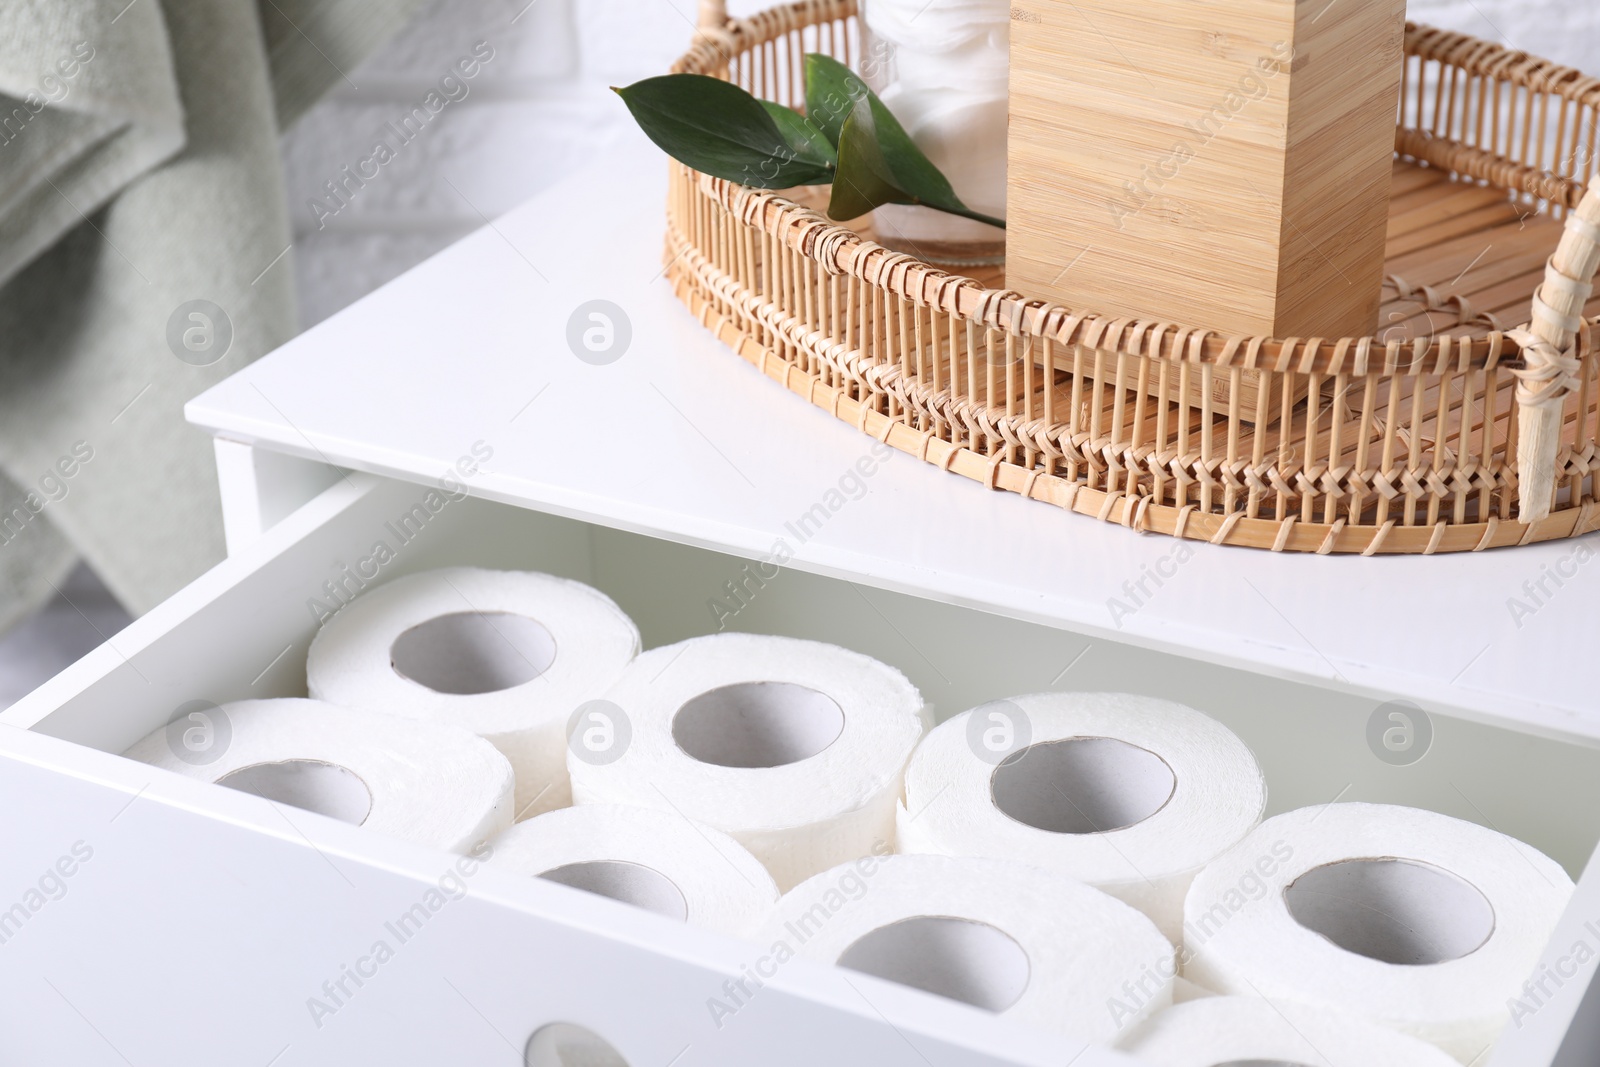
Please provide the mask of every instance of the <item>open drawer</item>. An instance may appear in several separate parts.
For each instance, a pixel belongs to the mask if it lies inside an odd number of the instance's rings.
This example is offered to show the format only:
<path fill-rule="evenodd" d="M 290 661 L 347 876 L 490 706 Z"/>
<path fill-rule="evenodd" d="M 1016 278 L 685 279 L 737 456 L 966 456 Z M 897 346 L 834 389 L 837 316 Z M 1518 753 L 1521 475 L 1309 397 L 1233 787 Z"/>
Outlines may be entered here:
<path fill-rule="evenodd" d="M 1541 848 L 1578 877 L 1600 837 L 1600 749 L 1436 714 L 1428 757 L 1403 768 L 1381 761 L 1367 745 L 1374 700 L 793 569 L 766 580 L 734 615 L 708 608 L 748 566 L 739 557 L 463 495 L 409 524 L 398 523 L 437 488 L 373 475 L 325 473 L 332 484 L 189 587 L 4 714 L 0 766 L 11 911 L 0 914 L 7 1062 L 94 1064 L 522 1064 L 530 1035 L 552 1023 L 574 1023 L 606 1038 L 631 1067 L 683 1065 L 1106 1065 L 1131 1061 L 911 989 L 796 959 L 720 1026 L 707 1005 L 748 963 L 756 948 L 561 885 L 510 875 L 313 814 L 154 769 L 115 755 L 189 702 L 304 694 L 304 658 L 322 603 L 381 539 L 395 550 L 373 582 L 448 563 L 540 569 L 584 580 L 609 593 L 639 624 L 647 648 L 725 627 L 835 641 L 905 670 L 943 718 L 985 700 L 1051 688 L 1131 690 L 1184 701 L 1224 721 L 1256 751 L 1271 787 L 1269 814 L 1341 798 L 1413 804 L 1489 825 Z M 1593 965 L 1502 1039 L 1494 1064 L 1588 1063 L 1594 1045 L 1558 1056 Z M 1552 942 L 1551 964 L 1589 935 L 1582 924 L 1600 913 L 1600 877 L 1587 879 Z M 402 942 L 389 926 L 456 870 L 467 891 L 451 894 Z M 392 946 L 382 964 L 371 962 L 377 941 Z"/>

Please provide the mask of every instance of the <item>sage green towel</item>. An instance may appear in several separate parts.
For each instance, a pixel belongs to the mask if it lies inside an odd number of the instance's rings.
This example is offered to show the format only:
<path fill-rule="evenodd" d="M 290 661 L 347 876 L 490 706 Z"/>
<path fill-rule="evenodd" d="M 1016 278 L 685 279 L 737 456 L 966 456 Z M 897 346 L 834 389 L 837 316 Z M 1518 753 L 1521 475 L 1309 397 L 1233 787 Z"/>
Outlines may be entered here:
<path fill-rule="evenodd" d="M 182 420 L 184 401 L 289 338 L 295 330 L 289 227 L 278 152 L 278 133 L 409 17 L 421 0 L 258 0 L 202 0 L 6 0 L 0 11 L 0 631 L 49 598 L 76 554 L 86 559 L 130 611 L 144 612 L 224 555 L 210 440 Z"/>

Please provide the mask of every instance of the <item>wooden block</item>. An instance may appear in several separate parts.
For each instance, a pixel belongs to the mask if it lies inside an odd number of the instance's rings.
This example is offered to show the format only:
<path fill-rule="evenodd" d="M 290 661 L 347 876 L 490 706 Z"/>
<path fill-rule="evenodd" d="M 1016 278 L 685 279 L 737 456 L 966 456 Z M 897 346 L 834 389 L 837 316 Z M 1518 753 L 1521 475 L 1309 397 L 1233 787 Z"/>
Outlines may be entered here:
<path fill-rule="evenodd" d="M 1404 0 L 1015 0 L 1012 10 L 1007 286 L 1079 310 L 1211 328 L 1227 334 L 1335 338 L 1377 331 L 1404 29 Z"/>

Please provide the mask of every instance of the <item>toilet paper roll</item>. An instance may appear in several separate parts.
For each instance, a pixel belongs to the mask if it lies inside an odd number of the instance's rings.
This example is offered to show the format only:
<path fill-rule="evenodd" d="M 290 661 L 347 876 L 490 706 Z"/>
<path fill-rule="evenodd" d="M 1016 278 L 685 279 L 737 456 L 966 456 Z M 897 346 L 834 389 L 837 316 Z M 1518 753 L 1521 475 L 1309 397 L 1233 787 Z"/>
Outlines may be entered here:
<path fill-rule="evenodd" d="M 1107 892 L 1148 914 L 1175 944 L 1181 935 L 1184 894 L 1201 867 L 1235 844 L 1260 821 L 1267 793 L 1257 761 L 1243 742 L 1220 723 L 1186 706 L 1149 697 L 1107 693 L 1045 693 L 992 702 L 956 716 L 935 728 L 919 746 L 906 772 L 905 799 L 897 814 L 900 851 L 1019 859 L 1077 879 Z"/>
<path fill-rule="evenodd" d="M 1400 1033 L 1371 1024 L 1331 1008 L 1245 997 L 1213 997 L 1174 1006 L 1158 1013 L 1119 1046 L 1152 1067 L 1215 1067 L 1220 1064 L 1272 1064 L 1281 1067 L 1454 1067 L 1456 1061 L 1436 1047 Z"/>
<path fill-rule="evenodd" d="M 1064 877 L 1013 861 L 897 855 L 865 857 L 815 876 L 785 895 L 758 941 L 769 953 L 754 966 L 763 975 L 763 959 L 781 962 L 792 954 L 833 963 L 971 1004 L 1032 1025 L 1102 1043 L 1171 1003 L 1173 949 L 1146 916 L 1104 893 Z"/>
<path fill-rule="evenodd" d="M 1494 1042 L 1572 892 L 1572 881 L 1556 863 L 1526 844 L 1486 828 L 1425 810 L 1348 802 L 1302 809 L 1269 819 L 1195 878 L 1185 903 L 1185 976 L 1215 991 L 1328 1004 L 1435 1044 L 1464 1062 L 1471 1062 Z"/>
<path fill-rule="evenodd" d="M 639 632 L 632 622 L 606 595 L 581 583 L 539 573 L 451 567 L 401 577 L 363 593 L 328 620 L 313 640 L 306 665 L 310 696 L 336 704 L 462 727 L 493 743 L 510 761 L 516 776 L 516 818 L 523 818 L 571 803 L 565 756 L 567 724 L 580 705 L 601 695 L 639 650 Z"/>
<path fill-rule="evenodd" d="M 247 700 L 218 706 L 196 702 L 192 710 L 140 740 L 124 753 L 128 758 L 316 812 L 389 835 L 461 853 L 503 830 L 511 824 L 513 777 L 507 759 L 486 742 L 459 728 L 342 708 L 305 698 Z"/>
<path fill-rule="evenodd" d="M 745 937 L 767 918 L 779 897 L 776 885 L 762 864 L 728 835 L 678 815 L 635 806 L 596 804 L 553 811 L 518 824 L 492 840 L 491 864 L 531 876 L 541 877 L 624 901 L 693 925 Z"/>
<path fill-rule="evenodd" d="M 733 836 L 764 864 L 782 889 L 894 839 L 894 809 L 907 759 L 925 727 L 922 698 L 902 673 L 866 656 L 825 644 L 795 639 L 727 633 L 698 638 L 648 652 L 633 662 L 607 695 L 613 717 L 630 738 L 627 744 L 615 743 L 621 732 L 607 732 L 604 753 L 590 753 L 577 732 L 568 753 L 574 794 L 577 803 L 626 803 L 671 811 L 715 827 Z"/>

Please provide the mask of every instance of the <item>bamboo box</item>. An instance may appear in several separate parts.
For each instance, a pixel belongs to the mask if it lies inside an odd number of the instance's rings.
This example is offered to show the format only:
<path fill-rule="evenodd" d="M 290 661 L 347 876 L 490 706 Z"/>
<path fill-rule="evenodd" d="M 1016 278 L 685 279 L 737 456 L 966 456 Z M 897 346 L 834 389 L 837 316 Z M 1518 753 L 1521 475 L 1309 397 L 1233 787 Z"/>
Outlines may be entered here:
<path fill-rule="evenodd" d="M 1377 331 L 1404 28 L 1404 0 L 1232 0 L 1206 4 L 1190 0 L 1021 0 L 1013 7 L 1008 209 L 1007 286 L 1022 293 L 1117 317 L 1167 321 L 1233 335 L 1291 337 L 1362 336 Z"/>

